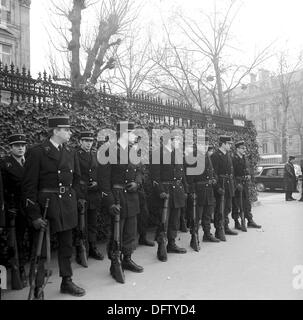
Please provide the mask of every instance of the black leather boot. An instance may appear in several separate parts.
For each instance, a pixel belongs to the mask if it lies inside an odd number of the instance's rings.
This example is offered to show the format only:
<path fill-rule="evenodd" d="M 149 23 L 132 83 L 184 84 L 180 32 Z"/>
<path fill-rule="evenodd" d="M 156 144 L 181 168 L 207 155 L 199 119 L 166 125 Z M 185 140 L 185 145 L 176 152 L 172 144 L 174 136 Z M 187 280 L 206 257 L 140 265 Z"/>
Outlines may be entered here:
<path fill-rule="evenodd" d="M 212 235 L 210 232 L 204 232 L 203 237 L 203 242 L 220 242 L 220 240 Z"/>
<path fill-rule="evenodd" d="M 169 241 L 167 247 L 167 251 L 168 253 L 172 253 L 185 254 L 187 252 L 185 248 L 178 247 L 175 242 L 176 241 Z"/>
<path fill-rule="evenodd" d="M 72 281 L 71 277 L 63 277 L 60 288 L 60 292 L 64 294 L 71 294 L 69 295 L 80 297 L 85 295 L 85 290 L 79 287 L 75 284 Z"/>
<path fill-rule="evenodd" d="M 104 255 L 99 251 L 95 243 L 90 243 L 89 246 L 89 256 L 97 260 L 102 260 L 104 259 Z"/>
<path fill-rule="evenodd" d="M 156 245 L 155 244 L 154 242 L 147 239 L 146 236 L 147 235 L 140 235 L 138 242 L 139 245 L 143 245 L 152 247 Z"/>
<path fill-rule="evenodd" d="M 235 219 L 235 229 L 240 230 L 241 230 L 241 224 L 240 224 L 238 219 Z"/>
<path fill-rule="evenodd" d="M 255 228 L 260 229 L 262 226 L 255 223 L 254 220 L 249 220 L 251 221 L 248 221 L 247 227 L 250 228 Z"/>
<path fill-rule="evenodd" d="M 138 273 L 142 273 L 144 270 L 144 268 L 143 267 L 138 265 L 131 259 L 131 255 L 130 253 L 126 253 L 125 255 L 124 253 L 124 257 L 122 261 L 122 268 L 125 270 L 127 270 Z"/>
<path fill-rule="evenodd" d="M 223 229 L 216 229 L 215 236 L 215 237 L 221 241 L 226 241 L 226 239 L 225 234 Z"/>
<path fill-rule="evenodd" d="M 234 231 L 231 230 L 227 224 L 224 229 L 225 236 L 226 235 L 238 235 L 238 233 Z"/>
<path fill-rule="evenodd" d="M 44 293 L 41 287 L 35 287 L 34 292 L 34 300 L 44 300 Z"/>

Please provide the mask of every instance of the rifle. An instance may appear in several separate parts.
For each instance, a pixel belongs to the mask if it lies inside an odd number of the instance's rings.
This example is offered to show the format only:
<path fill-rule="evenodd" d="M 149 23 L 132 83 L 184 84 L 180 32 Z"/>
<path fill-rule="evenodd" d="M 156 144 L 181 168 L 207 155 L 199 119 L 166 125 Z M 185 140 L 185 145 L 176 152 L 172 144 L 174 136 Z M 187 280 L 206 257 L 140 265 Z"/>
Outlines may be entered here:
<path fill-rule="evenodd" d="M 112 264 L 113 268 L 112 273 L 117 282 L 124 283 L 125 283 L 125 276 L 122 268 L 120 256 L 121 256 L 120 239 L 120 214 L 114 216 L 114 238 L 111 258 L 112 260 Z M 120 204 L 118 198 L 117 202 L 118 206 Z"/>
<path fill-rule="evenodd" d="M 243 207 L 243 191 L 241 187 L 239 191 L 240 195 L 240 210 L 241 226 L 241 230 L 245 232 L 247 231 L 245 223 L 245 219 Z"/>
<path fill-rule="evenodd" d="M 78 200 L 81 204 L 81 208 L 79 211 L 79 243 L 80 253 L 79 257 L 80 259 L 80 263 L 83 267 L 87 268 L 88 267 L 87 254 L 86 244 L 85 225 L 85 215 L 87 207 L 86 204 L 88 203 L 84 200 Z"/>
<path fill-rule="evenodd" d="M 224 231 L 225 216 L 224 212 L 225 206 L 225 177 L 221 177 L 222 181 L 222 187 L 223 191 L 221 195 L 220 196 L 220 211 L 222 219 L 222 227 Z"/>
<path fill-rule="evenodd" d="M 11 256 L 9 261 L 11 268 L 11 285 L 13 290 L 19 290 L 23 289 L 23 285 L 20 274 L 18 248 L 16 238 L 16 234 L 15 221 L 17 213 L 17 209 L 15 208 L 14 201 L 14 196 L 12 193 L 11 198 L 11 204 L 9 209 L 8 210 L 9 225 L 8 238 L 8 247 L 10 248 Z"/>
<path fill-rule="evenodd" d="M 198 252 L 200 250 L 199 246 L 198 235 L 198 227 L 196 221 L 196 204 L 197 200 L 196 193 L 193 193 L 193 216 L 192 229 L 192 233 L 191 231 L 192 236 L 191 240 L 190 245 L 194 250 Z"/>
<path fill-rule="evenodd" d="M 34 298 L 34 294 L 36 283 L 36 279 L 37 277 L 39 264 L 41 256 L 42 248 L 45 232 L 45 228 L 41 227 L 39 231 L 39 235 L 36 250 L 35 259 L 34 257 L 34 262 L 31 266 L 29 281 L 30 283 L 30 288 L 28 296 L 28 300 L 33 300 Z M 42 287 L 37 294 L 36 300 L 37 299 L 44 299 L 44 297 L 43 290 L 47 283 L 50 273 L 49 269 L 47 272 L 47 278 Z M 49 204 L 50 199 L 48 198 L 47 197 L 45 205 L 42 219 L 46 221 L 47 212 Z"/>

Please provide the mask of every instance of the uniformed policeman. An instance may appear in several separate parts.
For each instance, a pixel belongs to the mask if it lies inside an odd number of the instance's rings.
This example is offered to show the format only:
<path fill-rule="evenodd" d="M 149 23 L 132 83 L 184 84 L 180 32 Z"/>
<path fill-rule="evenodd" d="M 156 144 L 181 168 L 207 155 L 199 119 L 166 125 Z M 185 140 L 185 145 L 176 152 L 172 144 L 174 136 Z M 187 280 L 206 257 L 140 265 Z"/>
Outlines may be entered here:
<path fill-rule="evenodd" d="M 174 253 L 183 254 L 187 252 L 185 248 L 178 247 L 175 241 L 179 228 L 181 208 L 185 206 L 185 202 L 187 198 L 188 190 L 183 164 L 177 164 L 175 161 L 175 156 L 176 148 L 180 148 L 180 143 L 179 139 L 173 138 L 166 143 L 161 151 L 171 153 L 171 164 L 165 164 L 163 160 L 163 153 L 161 155 L 160 160 L 160 164 L 152 164 L 151 169 L 151 175 L 154 187 L 155 187 L 158 193 L 162 208 L 165 199 L 169 198 L 167 224 L 167 237 L 168 243 L 165 249 L 165 241 L 160 238 L 161 234 L 161 226 L 159 225 L 156 235 L 156 237 L 158 244 L 157 256 L 160 261 L 167 261 L 167 253 Z"/>
<path fill-rule="evenodd" d="M 115 215 L 120 215 L 120 237 L 122 257 L 122 269 L 140 273 L 144 271 L 143 267 L 135 263 L 131 257 L 136 247 L 137 227 L 137 216 L 140 212 L 140 207 L 138 191 L 138 186 L 141 178 L 138 172 L 138 166 L 131 163 L 129 155 L 130 148 L 134 143 L 136 136 L 131 132 L 134 128 L 134 123 L 120 121 L 117 126 L 117 134 L 118 140 L 116 149 L 117 155 L 117 164 L 109 163 L 100 167 L 101 179 L 100 184 L 103 198 L 107 204 L 112 217 L 111 226 L 111 231 L 110 240 L 108 246 L 108 256 L 111 261 L 110 273 L 116 281 L 121 282 L 115 272 L 115 267 L 118 263 L 118 256 L 113 252 L 114 248 L 114 227 Z M 119 155 L 124 154 L 126 158 L 125 165 Z M 124 132 L 124 126 L 126 126 L 126 130 Z"/>
<path fill-rule="evenodd" d="M 35 230 L 33 252 L 35 252 L 40 228 L 46 228 L 46 223 L 42 218 L 42 211 L 46 203 L 46 199 L 50 199 L 47 215 L 47 220 L 50 226 L 51 233 L 57 235 L 58 245 L 58 252 L 59 274 L 62 279 L 60 292 L 77 296 L 83 296 L 86 291 L 73 283 L 71 261 L 73 251 L 72 240 L 72 229 L 78 225 L 77 197 L 84 199 L 79 188 L 80 180 L 80 171 L 79 162 L 76 151 L 64 144 L 70 140 L 71 134 L 71 128 L 68 116 L 55 116 L 48 119 L 49 134 L 50 138 L 29 150 L 28 158 L 25 164 L 25 172 L 22 186 L 23 194 L 26 204 L 26 211 L 30 219 Z M 44 264 L 46 255 L 44 244 L 36 281 L 35 296 L 39 297 L 44 282 L 45 272 Z"/>
<path fill-rule="evenodd" d="M 24 245 L 25 235 L 27 228 L 27 220 L 21 200 L 21 185 L 24 173 L 24 167 L 26 147 L 26 135 L 19 133 L 8 136 L 8 140 L 10 147 L 10 155 L 6 157 L 2 160 L 0 165 L 2 170 L 4 190 L 4 198 L 8 208 L 13 208 L 17 209 L 17 213 L 15 222 L 16 232 L 16 237 L 19 259 L 20 275 L 24 288 L 27 284 L 27 279 L 25 269 L 25 265 L 27 261 L 25 249 Z"/>
<path fill-rule="evenodd" d="M 238 141 L 235 145 L 236 151 L 233 157 L 234 176 L 235 182 L 235 195 L 233 198 L 232 213 L 232 217 L 235 222 L 235 228 L 243 231 L 247 231 L 246 226 L 242 226 L 239 222 L 240 214 L 240 197 L 242 191 L 242 201 L 244 213 L 244 216 L 248 221 L 247 227 L 256 228 L 261 228 L 261 226 L 256 224 L 253 219 L 253 216 L 251 212 L 251 204 L 249 198 L 249 182 L 251 179 L 247 160 L 245 156 L 246 148 L 244 141 Z"/>
<path fill-rule="evenodd" d="M 216 202 L 215 210 L 214 215 L 214 223 L 216 230 L 215 237 L 222 241 L 226 241 L 225 234 L 230 235 L 237 235 L 237 232 L 233 231 L 229 228 L 229 220 L 228 216 L 231 211 L 232 207 L 232 198 L 234 195 L 234 186 L 233 167 L 232 160 L 230 154 L 230 150 L 232 141 L 230 136 L 219 136 L 219 148 L 213 154 L 211 158 L 213 165 L 214 170 L 216 174 L 218 180 L 214 191 Z M 220 210 L 221 206 L 221 198 L 224 194 L 224 218 Z"/>
<path fill-rule="evenodd" d="M 205 135 L 205 151 L 203 150 L 205 154 L 205 167 L 204 172 L 200 175 L 195 176 L 195 189 L 197 197 L 197 219 L 196 226 L 200 225 L 199 224 L 199 220 L 201 220 L 202 228 L 204 233 L 203 236 L 203 242 L 220 242 L 220 240 L 215 237 L 211 234 L 211 221 L 212 215 L 216 202 L 213 189 L 217 182 L 217 177 L 214 170 L 212 162 L 211 157 L 214 151 L 214 147 L 209 144 L 209 137 Z M 203 146 L 197 146 L 201 148 Z"/>
<path fill-rule="evenodd" d="M 97 159 L 96 152 L 92 150 L 94 139 L 94 132 L 90 131 L 82 131 L 80 134 L 80 139 L 79 141 L 80 145 L 77 150 L 80 166 L 81 175 L 80 186 L 81 191 L 87 202 L 87 207 L 85 220 L 86 234 L 88 238 L 89 248 L 89 256 L 97 260 L 102 260 L 105 258 L 96 246 L 97 236 L 97 209 L 100 208 L 101 202 L 101 198 L 99 182 L 100 176 L 98 173 L 98 167 L 99 165 Z M 76 245 L 76 261 L 81 265 L 80 252 L 80 248 Z"/>

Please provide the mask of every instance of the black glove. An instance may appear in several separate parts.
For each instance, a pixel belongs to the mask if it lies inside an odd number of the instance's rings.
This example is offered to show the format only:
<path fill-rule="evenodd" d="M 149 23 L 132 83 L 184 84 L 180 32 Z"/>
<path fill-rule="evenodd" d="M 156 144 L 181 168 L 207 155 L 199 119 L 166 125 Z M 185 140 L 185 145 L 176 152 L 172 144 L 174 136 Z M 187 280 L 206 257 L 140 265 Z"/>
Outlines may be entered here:
<path fill-rule="evenodd" d="M 33 221 L 32 220 L 33 227 L 37 230 L 41 229 L 42 228 L 46 228 L 47 224 L 47 221 L 46 221 L 41 218 L 39 218 L 37 219 Z"/>
<path fill-rule="evenodd" d="M 236 190 L 240 191 L 239 192 L 243 191 L 243 187 L 242 184 L 238 183 L 236 187 Z"/>
<path fill-rule="evenodd" d="M 113 216 L 119 215 L 120 213 L 121 206 L 117 204 L 113 204 L 109 209 L 110 214 Z"/>
<path fill-rule="evenodd" d="M 138 188 L 138 186 L 136 182 L 131 182 L 126 185 L 126 190 L 129 192 L 136 192 Z"/>
<path fill-rule="evenodd" d="M 163 191 L 160 195 L 160 198 L 163 199 L 167 199 L 168 198 L 168 194 L 164 192 Z"/>
<path fill-rule="evenodd" d="M 220 195 L 224 195 L 225 193 L 224 189 L 222 188 L 218 188 L 217 191 Z"/>

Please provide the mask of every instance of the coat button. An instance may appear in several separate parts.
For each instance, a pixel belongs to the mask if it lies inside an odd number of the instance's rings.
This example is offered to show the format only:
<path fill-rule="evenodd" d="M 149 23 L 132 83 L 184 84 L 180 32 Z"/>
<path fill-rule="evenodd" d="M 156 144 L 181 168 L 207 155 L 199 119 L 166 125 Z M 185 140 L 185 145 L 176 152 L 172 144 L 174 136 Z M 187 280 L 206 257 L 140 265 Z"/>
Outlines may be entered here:
<path fill-rule="evenodd" d="M 74 170 L 70 170 L 71 174 L 73 171 Z"/>
<path fill-rule="evenodd" d="M 172 187 L 175 188 L 175 186 Z"/>
<path fill-rule="evenodd" d="M 208 186 L 208 184 L 205 185 Z"/>
<path fill-rule="evenodd" d="M 58 174 L 62 173 L 60 172 L 62 171 L 58 170 Z"/>
<path fill-rule="evenodd" d="M 126 169 L 126 172 L 128 172 L 128 169 Z"/>
<path fill-rule="evenodd" d="M 93 170 L 89 169 L 89 173 L 90 172 Z"/>
<path fill-rule="evenodd" d="M 62 186 L 62 183 L 59 183 L 59 186 Z"/>
<path fill-rule="evenodd" d="M 62 195 L 59 195 L 59 198 L 62 198 Z"/>
<path fill-rule="evenodd" d="M 69 194 L 70 197 L 72 197 L 72 194 Z"/>

